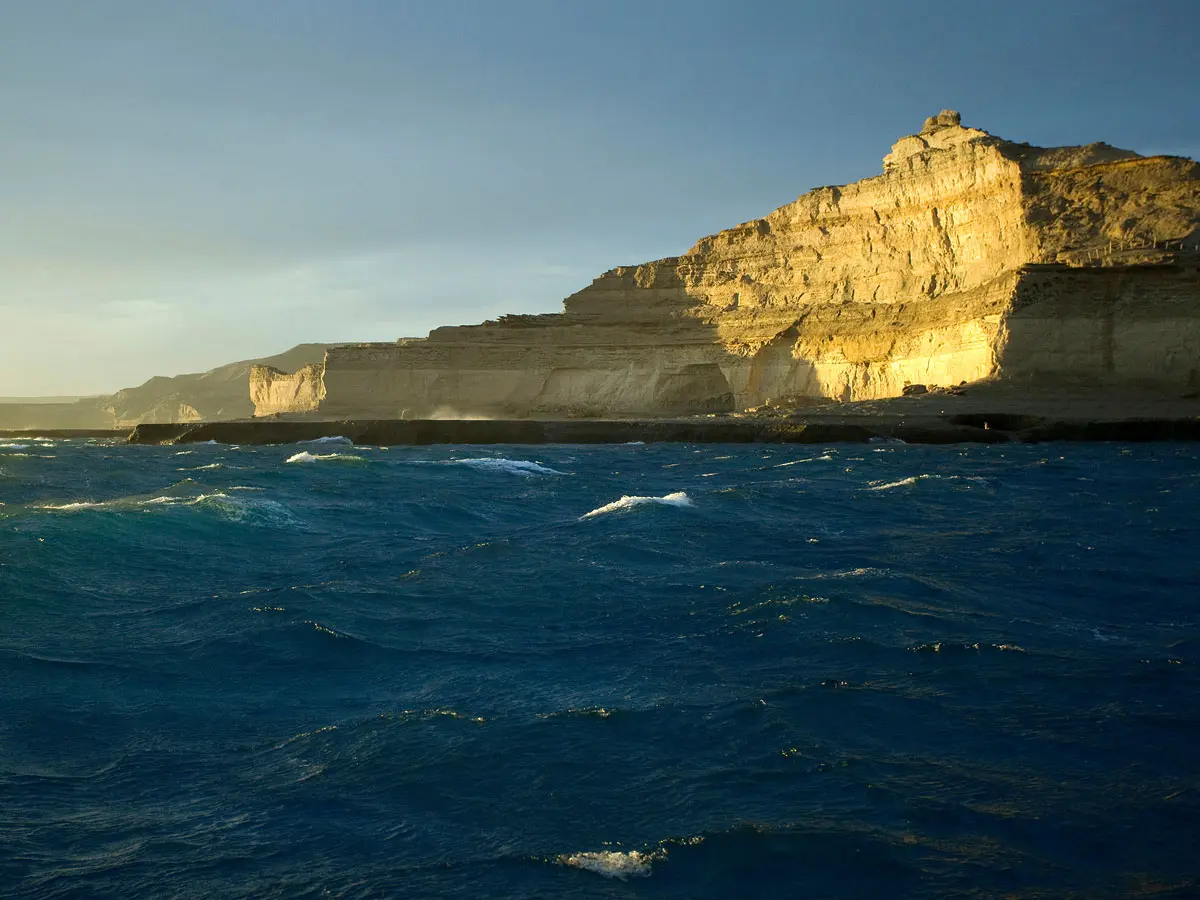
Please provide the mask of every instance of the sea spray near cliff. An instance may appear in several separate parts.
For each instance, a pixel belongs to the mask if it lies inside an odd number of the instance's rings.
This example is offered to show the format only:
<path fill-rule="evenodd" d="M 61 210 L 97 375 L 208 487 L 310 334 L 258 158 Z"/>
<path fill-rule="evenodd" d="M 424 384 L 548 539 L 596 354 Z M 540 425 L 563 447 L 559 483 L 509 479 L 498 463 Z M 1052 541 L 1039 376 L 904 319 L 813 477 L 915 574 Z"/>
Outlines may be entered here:
<path fill-rule="evenodd" d="M 353 449 L 358 463 L 286 464 L 303 446 L 168 448 L 60 440 L 36 452 L 0 447 L 0 797 L 0 894 L 11 896 L 397 896 L 920 897 L 1006 894 L 1126 896 L 1152 884 L 1163 895 L 1194 892 L 1200 639 L 1195 605 L 1200 477 L 1195 445 L 648 445 Z M 646 498 L 586 519 L 623 498 Z"/>

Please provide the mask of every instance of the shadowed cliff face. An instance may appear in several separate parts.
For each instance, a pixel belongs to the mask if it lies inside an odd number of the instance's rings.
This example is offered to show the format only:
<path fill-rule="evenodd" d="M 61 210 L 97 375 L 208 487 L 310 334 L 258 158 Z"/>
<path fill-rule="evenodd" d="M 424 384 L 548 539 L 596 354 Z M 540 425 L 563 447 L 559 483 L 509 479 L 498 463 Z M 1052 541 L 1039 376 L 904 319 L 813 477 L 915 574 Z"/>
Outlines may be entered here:
<path fill-rule="evenodd" d="M 825 399 L 855 400 L 897 396 L 908 383 L 947 385 L 1007 373 L 1056 370 L 1068 320 L 1048 311 L 1030 328 L 1032 306 L 1059 309 L 1075 295 L 1085 308 L 1123 270 L 1123 297 L 1137 295 L 1141 271 L 1186 262 L 1200 227 L 1200 166 L 1189 160 L 1141 157 L 1103 144 L 1049 149 L 1011 143 L 962 125 L 954 112 L 929 119 L 921 133 L 901 138 L 884 159 L 884 174 L 852 184 L 813 190 L 764 217 L 704 238 L 682 256 L 611 270 L 565 300 L 561 315 L 513 316 L 476 326 L 436 329 L 424 342 L 331 347 L 321 372 L 320 412 L 332 415 L 422 415 L 441 408 L 490 415 L 668 415 L 740 409 L 771 402 L 793 405 Z M 1127 364 L 1105 369 L 1111 376 L 1186 382 L 1194 364 L 1197 301 L 1194 284 L 1184 278 L 1155 282 L 1182 292 L 1169 317 L 1184 338 L 1168 360 L 1151 364 L 1148 350 L 1126 353 Z M 1036 266 L 1095 268 L 1090 279 L 1072 281 L 1053 296 L 1032 287 Z M 1125 328 L 1125 344 L 1131 346 L 1160 332 Z M 297 410 L 320 390 L 293 385 L 271 389 L 304 393 Z M 1144 303 L 1130 317 L 1149 315 Z"/>

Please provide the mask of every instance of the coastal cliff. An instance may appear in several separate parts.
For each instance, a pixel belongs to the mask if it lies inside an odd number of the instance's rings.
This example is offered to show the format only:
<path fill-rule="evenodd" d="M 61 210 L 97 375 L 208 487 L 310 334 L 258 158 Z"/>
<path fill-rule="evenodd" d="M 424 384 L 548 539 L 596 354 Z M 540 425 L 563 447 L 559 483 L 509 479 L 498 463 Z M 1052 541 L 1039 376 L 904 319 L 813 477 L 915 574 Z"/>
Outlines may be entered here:
<path fill-rule="evenodd" d="M 1048 149 L 1013 143 L 961 124 L 959 114 L 943 110 L 914 135 L 902 137 L 883 159 L 883 174 L 851 184 L 813 190 L 766 216 L 702 239 L 681 256 L 611 270 L 565 300 L 562 314 L 505 317 L 478 325 L 436 329 L 424 340 L 330 347 L 322 364 L 292 374 L 256 368 L 250 379 L 256 415 L 296 412 L 332 416 L 660 416 L 895 397 L 908 385 L 946 386 L 985 379 L 1078 378 L 1159 383 L 1170 390 L 1195 387 L 1200 376 L 1200 164 L 1186 158 L 1141 156 L 1103 144 Z"/>

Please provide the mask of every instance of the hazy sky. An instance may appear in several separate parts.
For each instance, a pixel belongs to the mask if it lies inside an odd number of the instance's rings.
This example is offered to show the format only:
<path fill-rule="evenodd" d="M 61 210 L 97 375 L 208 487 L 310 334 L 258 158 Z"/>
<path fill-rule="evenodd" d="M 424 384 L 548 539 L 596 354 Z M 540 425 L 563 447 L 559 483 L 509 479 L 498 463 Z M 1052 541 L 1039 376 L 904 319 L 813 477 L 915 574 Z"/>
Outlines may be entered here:
<path fill-rule="evenodd" d="M 550 311 L 605 269 L 682 252 L 704 235 L 767 212 L 809 189 L 877 174 L 890 144 L 944 106 L 962 110 L 964 123 L 1016 140 L 1052 145 L 1102 140 L 1136 150 L 1200 156 L 1200 1 L 986 2 L 723 0 L 373 0 L 146 0 L 0 0 L 0 395 L 109 392 L 159 374 L 176 374 L 281 351 L 300 341 L 388 340 L 512 312 Z"/>

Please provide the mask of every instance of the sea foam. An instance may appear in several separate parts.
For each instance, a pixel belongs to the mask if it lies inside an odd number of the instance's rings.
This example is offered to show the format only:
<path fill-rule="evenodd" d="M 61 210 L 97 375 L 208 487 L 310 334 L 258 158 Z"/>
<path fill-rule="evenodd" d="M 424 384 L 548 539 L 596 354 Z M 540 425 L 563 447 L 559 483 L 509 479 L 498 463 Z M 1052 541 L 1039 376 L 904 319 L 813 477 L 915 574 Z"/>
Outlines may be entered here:
<path fill-rule="evenodd" d="M 353 441 L 347 437 L 339 435 L 333 436 L 325 436 L 297 442 L 303 444 L 326 444 L 353 445 Z"/>
<path fill-rule="evenodd" d="M 892 482 L 870 485 L 866 490 L 877 491 L 888 490 L 904 486 L 914 485 L 921 481 L 932 480 L 968 481 L 979 483 L 987 483 L 988 479 L 982 476 L 969 476 L 955 475 L 945 476 L 934 474 L 921 474 Z"/>
<path fill-rule="evenodd" d="M 88 510 L 124 511 L 139 511 L 148 512 L 155 508 L 192 507 L 207 508 L 225 520 L 252 525 L 267 525 L 279 527 L 292 527 L 303 525 L 284 504 L 265 498 L 252 498 L 232 496 L 222 490 L 193 496 L 165 495 L 149 497 L 124 497 L 101 501 L 83 500 L 57 504 L 41 504 L 33 508 L 55 513 L 70 513 Z"/>
<path fill-rule="evenodd" d="M 581 520 L 621 510 L 631 509 L 635 507 L 647 504 L 656 504 L 680 507 L 688 507 L 694 504 L 685 492 L 680 491 L 667 494 L 661 497 L 647 496 L 634 496 L 626 495 L 617 500 L 594 509 L 582 516 Z"/>
<path fill-rule="evenodd" d="M 192 497 L 166 495 L 150 497 L 125 497 L 102 501 L 83 500 L 59 504 L 41 504 L 33 508 L 58 512 L 70 512 L 88 509 L 132 509 L 141 507 L 187 505 L 195 505 L 216 497 L 225 497 L 223 493 L 218 492 L 213 494 L 202 494 Z"/>
<path fill-rule="evenodd" d="M 652 872 L 652 864 L 666 855 L 661 852 L 647 852 L 635 850 L 623 851 L 587 851 L 557 856 L 556 861 L 560 864 L 593 872 L 605 877 L 626 880 L 631 877 L 648 877 Z"/>
<path fill-rule="evenodd" d="M 564 473 L 532 461 L 501 458 L 472 458 L 473 459 L 450 460 L 451 464 L 464 465 L 479 471 L 492 472 L 500 472 L 525 476 L 553 474 L 559 475 Z"/>
<path fill-rule="evenodd" d="M 307 451 L 302 451 L 289 457 L 285 463 L 313 463 L 321 461 L 325 461 L 338 460 L 346 462 L 358 462 L 365 461 L 363 457 L 350 454 L 331 453 L 325 454 L 313 454 Z"/>

